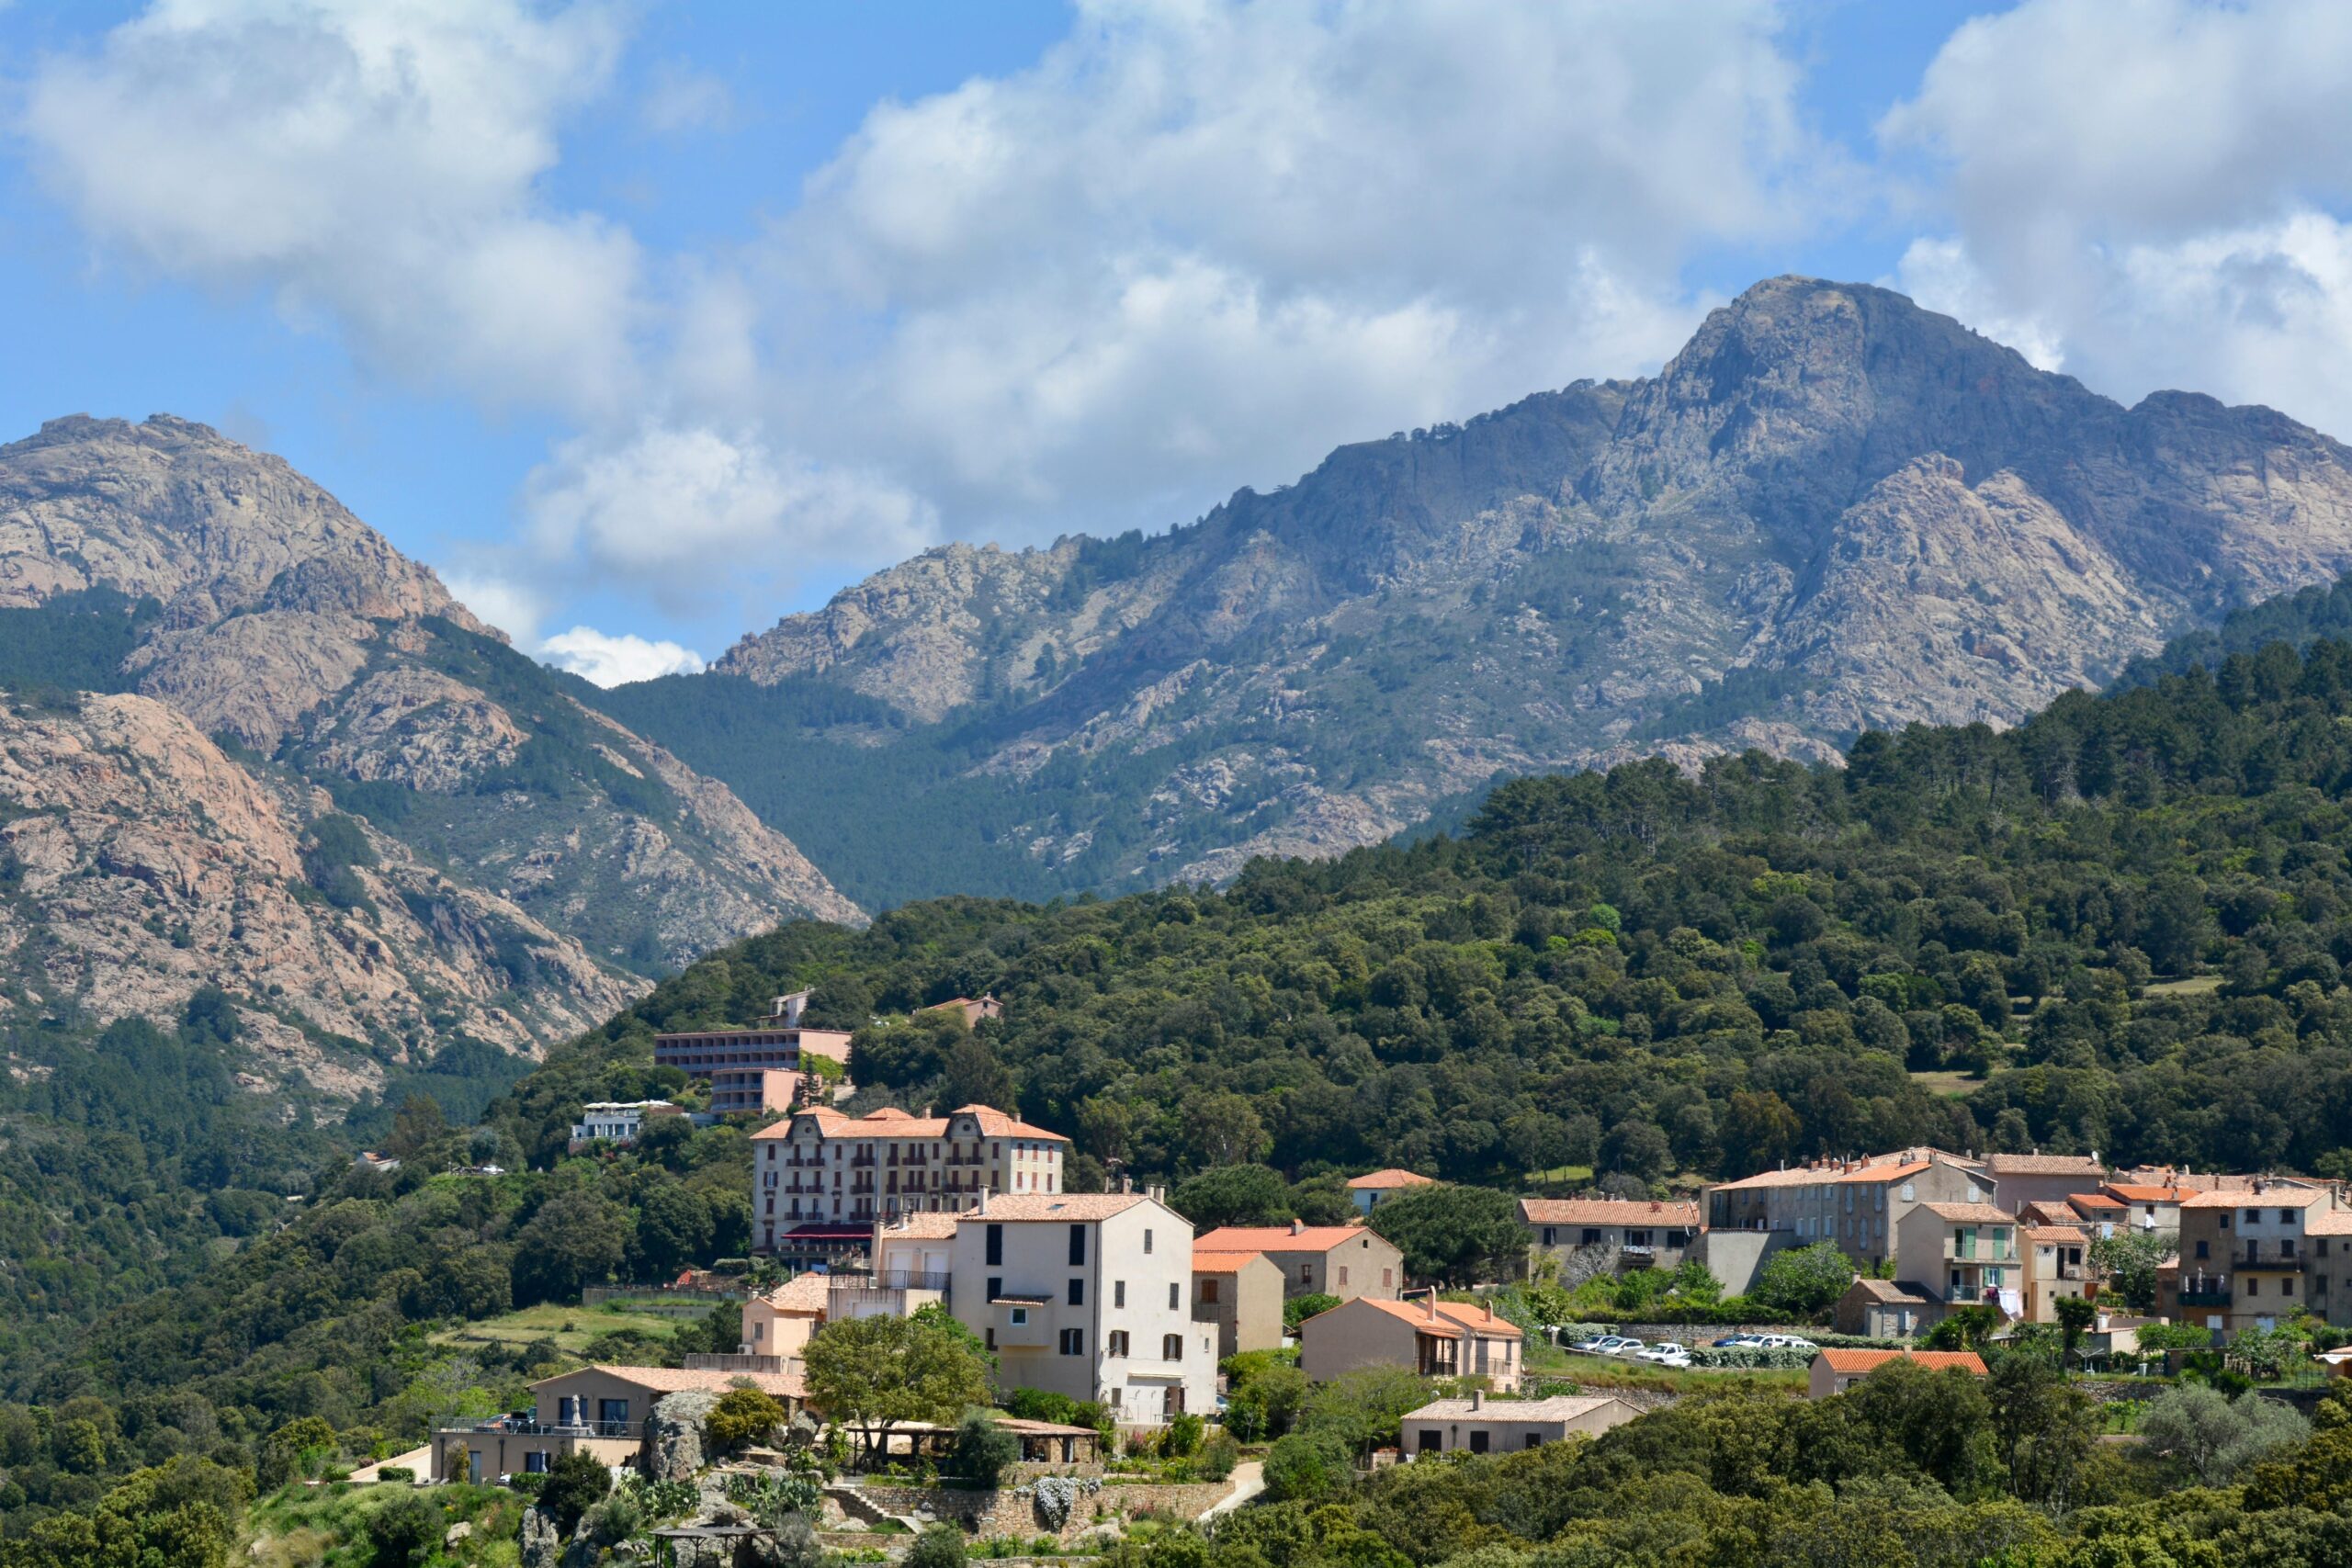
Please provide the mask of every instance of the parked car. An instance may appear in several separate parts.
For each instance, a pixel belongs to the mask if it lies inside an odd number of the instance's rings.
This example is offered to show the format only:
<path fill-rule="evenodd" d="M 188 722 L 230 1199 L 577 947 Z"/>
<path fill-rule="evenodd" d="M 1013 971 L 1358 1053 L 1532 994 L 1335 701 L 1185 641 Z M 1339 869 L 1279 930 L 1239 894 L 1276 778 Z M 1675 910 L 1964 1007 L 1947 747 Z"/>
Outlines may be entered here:
<path fill-rule="evenodd" d="M 1813 1342 L 1800 1337 L 1773 1335 L 1763 1337 L 1758 1348 L 1774 1349 L 1815 1350 L 1818 1348 Z"/>
<path fill-rule="evenodd" d="M 1674 1354 L 1653 1357 L 1653 1364 L 1668 1369 L 1690 1369 L 1694 1364 L 1689 1351 L 1678 1349 Z"/>
<path fill-rule="evenodd" d="M 1743 1333 L 1718 1338 L 1713 1341 L 1713 1348 L 1744 1349 L 1764 1348 L 1764 1337 Z"/>
<path fill-rule="evenodd" d="M 1649 1361 L 1664 1362 L 1674 1359 L 1687 1365 L 1690 1359 L 1688 1348 L 1679 1342 L 1667 1341 L 1646 1348 L 1638 1353 L 1638 1359 Z"/>
<path fill-rule="evenodd" d="M 1589 1338 L 1576 1345 L 1572 1348 L 1578 1352 L 1600 1355 L 1612 1354 L 1621 1346 L 1626 1342 L 1623 1337 L 1614 1335 L 1602 1335 Z"/>
<path fill-rule="evenodd" d="M 1625 1358 L 1638 1357 L 1645 1348 L 1645 1342 L 1638 1338 L 1625 1337 L 1612 1349 L 1605 1353 L 1611 1355 Z"/>

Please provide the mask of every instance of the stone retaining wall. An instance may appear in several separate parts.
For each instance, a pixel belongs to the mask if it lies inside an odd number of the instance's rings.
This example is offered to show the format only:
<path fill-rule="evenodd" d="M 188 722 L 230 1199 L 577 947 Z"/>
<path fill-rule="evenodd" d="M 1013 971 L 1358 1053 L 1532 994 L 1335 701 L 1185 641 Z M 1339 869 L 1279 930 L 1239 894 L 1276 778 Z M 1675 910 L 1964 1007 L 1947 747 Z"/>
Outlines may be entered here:
<path fill-rule="evenodd" d="M 1110 1482 L 1079 1500 L 1059 1532 L 1050 1531 L 1037 1517 L 1033 1489 L 1026 1485 L 984 1491 L 868 1483 L 856 1487 L 869 1504 L 888 1514 L 955 1522 L 981 1537 L 1010 1536 L 1023 1540 L 1052 1533 L 1066 1542 L 1105 1521 L 1148 1512 L 1182 1518 L 1195 1518 L 1231 1494 L 1233 1483 L 1155 1483 Z"/>

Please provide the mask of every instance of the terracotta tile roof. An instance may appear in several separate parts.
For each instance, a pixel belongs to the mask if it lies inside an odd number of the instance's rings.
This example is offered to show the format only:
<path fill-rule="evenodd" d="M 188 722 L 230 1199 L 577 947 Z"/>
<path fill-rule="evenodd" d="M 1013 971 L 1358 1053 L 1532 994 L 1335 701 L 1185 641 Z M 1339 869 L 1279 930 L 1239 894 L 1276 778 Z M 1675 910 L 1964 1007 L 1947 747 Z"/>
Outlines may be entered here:
<path fill-rule="evenodd" d="M 1145 1194 L 989 1194 L 985 1213 L 975 1209 L 956 1216 L 960 1224 L 1040 1221 L 1087 1222 L 1105 1220 L 1149 1200 Z"/>
<path fill-rule="evenodd" d="M 1731 1191 L 1787 1187 L 1833 1179 L 1838 1173 L 1815 1168 L 1798 1168 L 1762 1172 L 1743 1179 L 1714 1184 L 1710 1191 Z"/>
<path fill-rule="evenodd" d="M 1437 1321 L 1432 1322 L 1426 1301 L 1402 1302 L 1360 1297 L 1304 1321 L 1309 1324 L 1331 1313 L 1369 1307 L 1427 1329 L 1451 1328 L 1482 1337 L 1523 1338 L 1523 1332 L 1508 1319 L 1493 1314 L 1482 1304 L 1449 1302 L 1436 1303 Z"/>
<path fill-rule="evenodd" d="M 1377 1233 L 1360 1225 L 1306 1226 L 1295 1231 L 1286 1226 L 1223 1226 L 1195 1236 L 1195 1248 L 1215 1251 L 1283 1252 L 1327 1252 L 1351 1242 L 1376 1236 Z"/>
<path fill-rule="evenodd" d="M 1037 1139 L 1067 1144 L 1071 1142 L 1067 1136 L 1024 1122 L 1011 1114 L 995 1108 L 975 1103 L 957 1108 L 951 1115 L 971 1115 L 978 1121 L 980 1132 L 986 1136 Z"/>
<path fill-rule="evenodd" d="M 1468 1398 L 1443 1398 L 1405 1414 L 1402 1420 L 1458 1421 L 1474 1418 L 1501 1422 L 1564 1422 L 1577 1419 L 1601 1407 L 1621 1403 L 1610 1395 L 1557 1395 L 1539 1400 L 1515 1400 L 1488 1397 L 1476 1407 Z"/>
<path fill-rule="evenodd" d="M 1262 1257 L 1261 1253 L 1244 1251 L 1214 1251 L 1195 1246 L 1192 1260 L 1193 1271 L 1197 1274 L 1236 1274 Z"/>
<path fill-rule="evenodd" d="M 1698 1203 L 1605 1199 L 1592 1200 L 1567 1200 L 1524 1198 L 1520 1201 L 1521 1216 L 1526 1224 L 1623 1226 L 1628 1225 L 1697 1228 L 1702 1222 Z"/>
<path fill-rule="evenodd" d="M 2037 1225 L 2026 1226 L 2028 1238 L 2035 1242 L 2063 1243 L 2087 1242 L 2088 1237 L 2079 1227 L 2071 1225 Z"/>
<path fill-rule="evenodd" d="M 2105 1179 L 2106 1168 L 2096 1156 L 2029 1154 L 1994 1154 L 1985 1157 L 1984 1166 L 1988 1173 L 1997 1179 L 2003 1176 L 2087 1176 L 2095 1181 Z"/>
<path fill-rule="evenodd" d="M 1918 1206 L 1940 1219 L 1954 1223 L 1986 1224 L 2015 1224 L 2015 1219 L 2010 1213 L 1990 1204 L 1979 1203 L 1928 1202 Z"/>
<path fill-rule="evenodd" d="M 2352 1210 L 2335 1208 L 2311 1214 L 2305 1221 L 2304 1228 L 2307 1234 L 2331 1235 L 2352 1235 Z"/>
<path fill-rule="evenodd" d="M 2245 1208 L 2301 1208 L 2330 1201 L 2330 1194 L 2325 1189 L 2278 1186 L 2267 1187 L 2258 1192 L 2250 1190 L 2199 1193 L 2182 1201 L 2183 1209 L 2208 1210 L 2226 1210 Z"/>
<path fill-rule="evenodd" d="M 1435 1184 L 1435 1179 L 1400 1168 L 1391 1168 L 1371 1172 L 1351 1179 L 1346 1184 L 1351 1190 L 1383 1190 Z"/>
<path fill-rule="evenodd" d="M 2071 1224 L 2080 1216 L 2079 1212 L 2065 1202 L 2035 1201 L 2021 1205 L 2018 1212 L 2020 1219 L 2029 1223 L 2050 1224 Z"/>
<path fill-rule="evenodd" d="M 1877 1184 L 1909 1179 L 1931 1169 L 1931 1162 L 1917 1161 L 1889 1165 L 1869 1166 L 1836 1179 L 1838 1182 Z"/>
<path fill-rule="evenodd" d="M 953 1213 L 910 1213 L 883 1226 L 879 1232 L 880 1239 L 947 1239 L 956 1235 L 959 1214 Z"/>
<path fill-rule="evenodd" d="M 1926 1295 L 1917 1292 L 1918 1287 L 1897 1281 L 1859 1276 L 1850 1289 L 1857 1289 L 1876 1301 L 1885 1304 L 1926 1304 Z"/>
<path fill-rule="evenodd" d="M 1979 1377 L 1987 1375 L 1987 1368 L 1977 1352 L 1951 1352 L 1834 1348 L 1819 1351 L 1819 1357 L 1837 1373 L 1866 1373 L 1894 1359 L 1906 1358 L 1932 1370 L 1958 1368 Z"/>
<path fill-rule="evenodd" d="M 2124 1209 L 2128 1206 L 2121 1201 L 2103 1192 L 2091 1192 L 2071 1195 L 2067 1200 L 2068 1205 L 2086 1214 L 2095 1212 L 2104 1213 Z"/>
<path fill-rule="evenodd" d="M 582 1370 L 593 1371 L 662 1394 L 698 1389 L 722 1393 L 743 1382 L 778 1398 L 807 1399 L 805 1380 L 796 1374 L 721 1371 L 606 1364 L 599 1363 L 533 1383 L 535 1389 Z"/>
<path fill-rule="evenodd" d="M 826 1306 L 832 1276 L 811 1272 L 804 1272 L 765 1292 L 760 1299 L 781 1311 L 796 1313 L 821 1313 Z"/>
<path fill-rule="evenodd" d="M 2134 1184 L 2121 1184 L 2109 1182 L 2102 1189 L 2107 1193 L 2129 1202 L 2177 1202 L 2197 1192 L 2196 1189 L 2173 1186 L 2148 1186 Z"/>

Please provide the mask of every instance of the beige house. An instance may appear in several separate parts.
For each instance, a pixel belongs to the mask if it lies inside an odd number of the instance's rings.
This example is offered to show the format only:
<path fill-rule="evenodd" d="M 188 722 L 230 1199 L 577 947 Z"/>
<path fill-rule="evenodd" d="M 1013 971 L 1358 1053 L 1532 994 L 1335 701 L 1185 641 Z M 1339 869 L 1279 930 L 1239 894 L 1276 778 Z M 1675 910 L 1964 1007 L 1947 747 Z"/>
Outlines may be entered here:
<path fill-rule="evenodd" d="M 1808 1398 L 1817 1400 L 1847 1393 L 1853 1385 L 1885 1365 L 1899 1359 L 1909 1359 L 1932 1371 L 1958 1369 L 1979 1378 L 1987 1376 L 1987 1368 L 1976 1352 L 1940 1352 L 1881 1349 L 1828 1349 L 1819 1352 L 1809 1366 Z"/>
<path fill-rule="evenodd" d="M 1984 1169 L 1993 1185 L 1992 1203 L 2013 1213 L 2028 1201 L 2064 1201 L 2075 1194 L 2098 1192 L 2107 1182 L 2108 1173 L 2096 1150 L 2083 1156 L 2030 1154 L 1995 1154 L 1984 1156 Z"/>
<path fill-rule="evenodd" d="M 505 1474 L 544 1473 L 560 1455 L 582 1450 L 611 1465 L 639 1462 L 644 1447 L 646 1421 L 655 1404 L 670 1393 L 689 1390 L 725 1392 L 739 1385 L 758 1388 L 796 1411 L 806 1404 L 806 1387 L 798 1376 L 606 1365 L 594 1365 L 533 1383 L 534 1409 L 526 1416 L 511 1416 L 435 1432 L 432 1445 L 432 1480 L 490 1483 Z"/>
<path fill-rule="evenodd" d="M 1698 1202 L 1668 1202 L 1611 1198 L 1570 1200 L 1523 1198 L 1519 1201 L 1520 1216 L 1527 1234 L 1531 1267 L 1546 1258 L 1562 1261 L 1589 1247 L 1604 1249 L 1610 1269 L 1679 1268 L 1702 1224 Z"/>
<path fill-rule="evenodd" d="M 795 1360 L 803 1356 L 808 1341 L 827 1319 L 826 1310 L 832 1281 L 828 1275 L 806 1271 L 768 1291 L 754 1295 L 742 1305 L 739 1352 L 745 1355 L 774 1356 Z"/>
<path fill-rule="evenodd" d="M 1482 1376 L 1495 1393 L 1517 1393 L 1523 1374 L 1523 1337 L 1521 1328 L 1495 1314 L 1489 1304 L 1440 1302 L 1433 1289 L 1413 1302 L 1359 1297 L 1305 1320 L 1300 1326 L 1300 1366 L 1311 1382 L 1326 1382 L 1356 1369 L 1374 1366 L 1404 1366 L 1425 1377 Z"/>
<path fill-rule="evenodd" d="M 1802 1247 L 1830 1241 L 1856 1263 L 1870 1269 L 1894 1255 L 1895 1232 L 1907 1213 L 1919 1202 L 1983 1202 L 1990 1199 L 1993 1183 L 1975 1163 L 1941 1150 L 1921 1146 L 1846 1162 L 1829 1162 L 1762 1173 L 1706 1190 L 1706 1224 L 1712 1232 L 1746 1230 L 1785 1233 L 1791 1245 Z"/>
<path fill-rule="evenodd" d="M 2199 1190 L 2177 1184 L 2152 1184 L 2109 1181 L 2100 1190 L 2125 1205 L 2124 1224 L 2133 1231 L 2177 1231 L 2180 1227 L 2180 1205 L 2186 1199 L 2194 1196 Z"/>
<path fill-rule="evenodd" d="M 790 1233 L 802 1227 L 863 1226 L 906 1213 L 958 1213 L 971 1208 L 985 1191 L 1018 1196 L 1058 1193 L 1069 1139 L 989 1107 L 967 1104 L 940 1118 L 920 1118 L 892 1107 L 854 1119 L 829 1106 L 810 1107 L 752 1135 L 755 1251 L 791 1250 Z"/>
<path fill-rule="evenodd" d="M 1193 1258 L 1193 1314 L 1195 1322 L 1216 1325 L 1218 1359 L 1244 1351 L 1280 1348 L 1283 1338 L 1283 1281 L 1279 1267 L 1263 1254 L 1244 1252 L 1214 1253 L 1195 1245 Z"/>
<path fill-rule="evenodd" d="M 1363 1225 L 1309 1227 L 1295 1220 L 1287 1226 L 1224 1226 L 1198 1236 L 1199 1248 L 1214 1253 L 1251 1252 L 1265 1255 L 1283 1275 L 1285 1297 L 1324 1292 L 1346 1300 L 1361 1296 L 1396 1300 L 1403 1285 L 1402 1255 L 1396 1246 Z"/>
<path fill-rule="evenodd" d="M 967 1027 L 977 1028 L 983 1020 L 1001 1018 L 1003 1011 L 1002 1003 L 991 994 L 978 998 L 959 997 L 920 1010 L 917 1013 L 955 1010 L 961 1013 Z"/>
<path fill-rule="evenodd" d="M 1948 1306 L 1984 1304 L 1996 1306 L 2012 1317 L 2023 1315 L 2025 1261 L 2018 1251 L 2016 1219 L 1990 1204 L 1928 1202 L 1917 1204 L 1902 1221 L 1897 1232 L 1896 1275 Z"/>
<path fill-rule="evenodd" d="M 1153 1195 L 1124 1193 L 984 1196 L 978 1208 L 959 1215 L 951 1258 L 950 1309 L 998 1357 L 1001 1389 L 1035 1388 L 1105 1404 L 1121 1424 L 1157 1424 L 1182 1412 L 1213 1408 L 1219 1328 L 1193 1319 L 1193 1227 Z"/>
<path fill-rule="evenodd" d="M 1833 1325 L 1838 1333 L 1875 1338 L 1911 1338 L 1925 1331 L 1944 1314 L 1944 1306 L 1917 1285 L 1859 1276 L 1833 1309 Z"/>
<path fill-rule="evenodd" d="M 1578 1433 L 1594 1436 L 1635 1418 L 1638 1413 L 1621 1400 L 1604 1396 L 1561 1396 L 1532 1401 L 1493 1400 L 1476 1391 L 1466 1398 L 1441 1399 L 1405 1415 L 1401 1421 L 1401 1449 L 1406 1457 L 1455 1452 L 1498 1453 L 1529 1450 Z"/>
<path fill-rule="evenodd" d="M 2025 1320 L 2037 1323 L 2057 1323 L 2057 1300 L 2096 1294 L 2096 1280 L 2088 1262 L 2089 1236 L 2080 1226 L 2029 1224 L 2023 1227 L 2027 1268 L 2025 1277 Z"/>
<path fill-rule="evenodd" d="M 1351 1179 L 1347 1183 L 1352 1203 L 1360 1215 L 1368 1216 L 1378 1203 L 1399 1191 L 1415 1187 L 1436 1184 L 1434 1179 L 1406 1169 L 1392 1168 L 1371 1172 Z"/>

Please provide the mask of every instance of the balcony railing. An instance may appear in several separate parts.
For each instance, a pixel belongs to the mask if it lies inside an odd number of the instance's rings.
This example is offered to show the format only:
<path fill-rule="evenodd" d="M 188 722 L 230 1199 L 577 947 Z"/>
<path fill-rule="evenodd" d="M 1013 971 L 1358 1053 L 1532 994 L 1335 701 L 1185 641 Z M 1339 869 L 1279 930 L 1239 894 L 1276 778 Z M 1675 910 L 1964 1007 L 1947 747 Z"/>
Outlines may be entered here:
<path fill-rule="evenodd" d="M 730 1372 L 783 1374 L 792 1371 L 792 1358 L 781 1355 L 755 1353 L 688 1353 L 684 1357 L 684 1370 Z"/>
<path fill-rule="evenodd" d="M 481 1434 L 485 1435 L 532 1436 L 643 1439 L 647 1424 L 641 1421 L 608 1421 L 590 1420 L 569 1423 L 546 1423 L 505 1417 L 467 1420 L 458 1419 L 447 1425 L 435 1423 L 435 1429 L 439 1436 Z"/>
<path fill-rule="evenodd" d="M 2241 1270 L 2249 1269 L 2267 1272 L 2308 1272 L 2311 1259 L 2307 1255 L 2283 1255 L 2275 1250 L 2248 1249 L 2233 1255 L 2230 1260 L 2231 1268 Z"/>
<path fill-rule="evenodd" d="M 2178 1299 L 2182 1307 L 2229 1307 L 2233 1301 L 2233 1292 L 2224 1288 L 2201 1288 L 2185 1287 L 2180 1290 Z"/>

